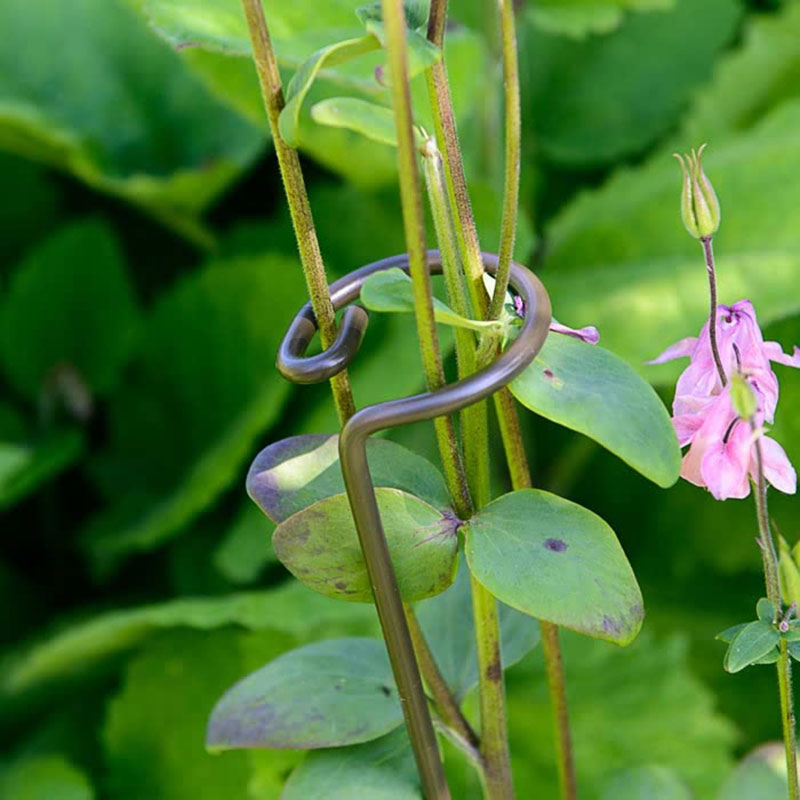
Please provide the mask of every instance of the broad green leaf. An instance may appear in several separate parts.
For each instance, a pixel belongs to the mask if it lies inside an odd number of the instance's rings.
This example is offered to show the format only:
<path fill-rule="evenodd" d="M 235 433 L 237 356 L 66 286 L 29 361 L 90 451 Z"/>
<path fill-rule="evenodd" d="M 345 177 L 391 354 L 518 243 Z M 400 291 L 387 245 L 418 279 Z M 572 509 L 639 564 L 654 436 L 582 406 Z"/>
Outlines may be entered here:
<path fill-rule="evenodd" d="M 247 502 L 242 507 L 233 524 L 215 550 L 213 556 L 214 568 L 232 584 L 253 584 L 268 565 L 277 561 L 271 542 L 271 537 L 275 527 L 254 504 Z"/>
<path fill-rule="evenodd" d="M 216 798 L 227 796 L 251 800 L 277 799 L 283 774 L 297 763 L 299 756 L 294 753 L 232 753 L 223 758 L 216 758 L 205 752 L 202 745 L 209 710 L 220 693 L 242 674 L 292 646 L 291 638 L 272 632 L 267 636 L 229 630 L 210 632 L 174 631 L 154 639 L 127 665 L 121 690 L 110 702 L 102 738 L 105 752 L 104 785 L 108 796 L 125 800 L 156 798 L 160 800 L 188 800 L 201 797 Z M 169 732 L 169 745 L 165 745 L 165 731 Z M 163 720 L 163 724 L 154 724 L 154 719 Z"/>
<path fill-rule="evenodd" d="M 339 494 L 317 502 L 290 517 L 279 525 L 273 535 L 273 547 L 278 558 L 300 581 L 313 590 L 330 597 L 358 602 L 373 602 L 372 589 L 346 494 Z M 396 489 L 377 488 L 376 495 L 389 550 L 403 599 L 410 602 L 438 594 L 449 586 L 455 577 L 458 541 L 456 534 L 458 521 L 450 514 L 445 514 L 416 497 Z"/>
<path fill-rule="evenodd" d="M 788 786 L 785 753 L 782 745 L 776 743 L 763 745 L 744 758 L 729 775 L 718 795 L 718 800 L 752 800 L 756 797 L 760 800 L 785 800 L 788 793 Z"/>
<path fill-rule="evenodd" d="M 462 563 L 452 586 L 442 593 L 415 606 L 417 617 L 438 665 L 450 688 L 459 700 L 477 685 L 479 677 L 474 629 L 469 571 L 467 565 Z M 507 669 L 519 661 L 539 643 L 539 622 L 500 602 L 499 611 L 503 668 Z"/>
<path fill-rule="evenodd" d="M 299 145 L 298 134 L 300 110 L 311 86 L 321 69 L 343 63 L 378 48 L 380 43 L 372 34 L 355 39 L 350 39 L 329 45 L 315 52 L 294 75 L 287 88 L 286 97 L 286 104 L 280 115 L 279 122 L 280 133 L 285 142 L 293 148 Z"/>
<path fill-rule="evenodd" d="M 8 507 L 40 488 L 45 483 L 76 462 L 85 448 L 83 438 L 78 431 L 57 431 L 44 440 L 38 442 L 0 441 L 0 509 Z"/>
<path fill-rule="evenodd" d="M 313 121 L 321 125 L 351 130 L 376 142 L 396 147 L 397 142 L 394 115 L 391 108 L 353 97 L 337 97 L 327 99 L 315 104 L 310 110 Z"/>
<path fill-rule="evenodd" d="M 635 576 L 613 531 L 601 518 L 579 505 L 539 490 L 528 489 L 511 492 L 488 504 L 464 525 L 467 561 L 474 576 L 498 599 L 534 617 L 598 638 L 625 645 L 638 634 L 644 616 L 643 601 Z"/>
<path fill-rule="evenodd" d="M 579 795 L 586 800 L 600 800 L 601 787 L 619 771 L 653 763 L 675 771 L 698 798 L 712 798 L 733 763 L 734 744 L 739 741 L 739 730 L 720 712 L 718 696 L 698 679 L 692 670 L 697 649 L 682 637 L 656 638 L 646 631 L 630 647 L 623 649 L 563 631 L 561 638 L 567 686 L 571 703 L 571 729 L 576 758 Z M 509 726 L 515 785 L 519 798 L 558 797 L 559 788 L 544 659 L 534 658 L 530 668 L 511 671 L 508 676 Z"/>
<path fill-rule="evenodd" d="M 666 408 L 649 384 L 629 365 L 611 352 L 601 347 L 587 344 L 565 335 L 550 334 L 537 358 L 510 386 L 511 391 L 522 404 L 539 415 L 584 434 L 597 441 L 632 467 L 662 487 L 668 487 L 678 480 L 682 455 Z"/>
<path fill-rule="evenodd" d="M 674 770 L 654 765 L 637 768 L 629 769 L 617 774 L 604 786 L 600 796 L 601 800 L 692 800 L 692 794 L 686 785 L 680 778 Z"/>
<path fill-rule="evenodd" d="M 349 638 L 331 640 L 310 644 L 284 654 L 242 680 L 226 692 L 216 705 L 208 723 L 206 746 L 212 752 L 243 748 L 292 749 L 310 749 L 334 747 L 368 741 L 384 735 L 402 723 L 402 712 L 384 643 L 379 639 Z"/>
<path fill-rule="evenodd" d="M 71 380 L 89 394 L 106 394 L 116 386 L 131 351 L 139 322 L 139 315 L 117 242 L 107 225 L 97 222 L 72 223 L 47 239 L 24 259 L 14 272 L 0 310 L 0 356 L 5 373 L 14 387 L 31 400 L 38 400 L 43 393 L 59 398 L 70 389 L 59 385 L 59 380 Z"/>
<path fill-rule="evenodd" d="M 540 31 L 530 23 L 520 30 L 524 100 L 523 107 L 531 112 L 525 123 L 546 160 L 571 167 L 607 164 L 625 156 L 641 153 L 674 125 L 694 90 L 710 77 L 715 56 L 733 38 L 742 10 L 737 0 L 707 0 L 699 5 L 693 0 L 676 0 L 674 10 L 629 15 L 619 30 L 607 36 L 577 41 Z"/>
<path fill-rule="evenodd" d="M 724 667 L 729 673 L 736 673 L 767 655 L 776 645 L 780 638 L 780 633 L 770 624 L 760 620 L 748 624 L 738 632 L 731 642 L 725 656 Z"/>
<path fill-rule="evenodd" d="M 526 14 L 533 23 L 545 31 L 582 39 L 591 34 L 605 34 L 617 29 L 621 24 L 626 12 L 660 11 L 669 10 L 674 6 L 675 0 L 539 0 L 534 4 L 526 7 Z"/>
<path fill-rule="evenodd" d="M 8 764 L 0 764 L 0 796 L 9 800 L 93 800 L 95 793 L 87 777 L 66 759 L 59 755 L 32 755 L 13 761 Z"/>
<path fill-rule="evenodd" d="M 438 47 L 428 40 L 424 31 L 419 31 L 409 27 L 406 31 L 406 44 L 408 52 L 408 68 L 409 76 L 412 77 L 426 70 L 441 58 L 441 52 Z M 381 45 L 386 49 L 386 36 L 383 21 L 373 18 L 364 18 L 365 29 L 377 39 Z"/>
<path fill-rule="evenodd" d="M 374 612 L 365 606 L 332 602 L 293 581 L 284 586 L 260 592 L 233 594 L 222 597 L 198 599 L 175 599 L 164 603 L 123 610 L 109 611 L 52 633 L 13 654 L 0 670 L 0 696 L 6 699 L 60 682 L 88 675 L 94 670 L 115 662 L 114 658 L 140 645 L 162 629 L 191 628 L 205 631 L 233 625 L 255 631 L 271 631 L 302 638 L 324 631 L 359 633 L 370 631 L 374 623 Z"/>
<path fill-rule="evenodd" d="M 93 523 L 85 538 L 96 568 L 103 572 L 113 568 L 126 553 L 153 549 L 179 534 L 196 515 L 208 508 L 238 475 L 239 470 L 254 449 L 254 441 L 278 416 L 291 387 L 271 367 L 286 326 L 306 295 L 301 269 L 294 260 L 282 256 L 266 255 L 220 261 L 192 274 L 161 298 L 145 324 L 144 335 L 130 371 L 109 408 L 110 446 L 94 472 L 116 504 Z M 152 442 L 159 442 L 159 458 L 153 458 Z"/>
<path fill-rule="evenodd" d="M 415 313 L 413 286 L 411 279 L 404 271 L 398 268 L 392 268 L 375 273 L 366 280 L 361 289 L 361 299 L 365 306 L 373 311 L 403 313 Z M 433 298 L 434 316 L 437 322 L 455 327 L 478 331 L 498 330 L 498 323 L 468 319 L 458 314 L 438 298 Z"/>
<path fill-rule="evenodd" d="M 619 173 L 600 189 L 580 196 L 550 227 L 548 267 L 542 275 L 556 307 L 565 319 L 589 319 L 600 329 L 605 345 L 633 364 L 653 382 L 672 381 L 686 363 L 679 361 L 651 368 L 642 364 L 679 339 L 697 334 L 707 317 L 708 287 L 700 246 L 684 231 L 679 214 L 680 172 L 668 153 L 662 153 L 641 168 Z M 710 149 L 705 166 L 720 197 L 724 220 L 715 241 L 720 302 L 731 303 L 746 296 L 753 301 L 762 326 L 800 312 L 800 261 L 797 254 L 800 243 L 800 186 L 784 177 L 800 166 L 800 102 L 784 105 L 751 131 Z"/>
<path fill-rule="evenodd" d="M 0 147 L 66 171 L 95 188 L 124 198 L 198 241 L 208 242 L 208 235 L 197 222 L 198 214 L 256 157 L 263 139 L 253 127 L 212 98 L 171 49 L 153 37 L 142 20 L 124 0 L 75 0 L 66 5 L 58 0 L 45 0 L 35 11 L 23 0 L 5 0 L 0 8 L 0 28 L 4 33 L 0 54 Z M 28 41 L 24 49 L 16 45 Z"/>
<path fill-rule="evenodd" d="M 732 642 L 735 637 L 748 623 L 741 623 L 728 628 L 716 635 L 716 639 L 728 644 Z"/>
<path fill-rule="evenodd" d="M 768 15 L 754 15 L 747 18 L 740 46 L 718 61 L 712 82 L 698 93 L 676 139 L 680 141 L 680 146 L 708 141 L 715 145 L 736 132 L 750 128 L 782 101 L 797 97 L 798 78 L 800 74 L 800 54 L 796 45 L 800 32 L 800 6 L 792 2 L 784 4 L 776 13 Z M 741 91 L 745 84 L 748 91 Z"/>
<path fill-rule="evenodd" d="M 279 523 L 316 502 L 345 491 L 339 460 L 338 435 L 309 434 L 287 438 L 270 445 L 260 452 L 251 466 L 247 481 L 248 491 L 253 499 L 274 522 Z M 446 510 L 450 505 L 449 496 L 441 473 L 428 461 L 404 447 L 388 440 L 371 438 L 366 446 L 373 486 L 399 489 L 416 496 L 436 508 Z"/>
<path fill-rule="evenodd" d="M 757 603 L 756 610 L 758 619 L 763 622 L 767 623 L 771 625 L 775 619 L 775 606 L 766 598 L 760 598 Z"/>
<path fill-rule="evenodd" d="M 281 800 L 352 800 L 357 797 L 372 800 L 423 800 L 413 754 L 405 730 L 401 728 L 383 737 L 367 743 L 311 753 L 294 771 L 287 782 Z"/>

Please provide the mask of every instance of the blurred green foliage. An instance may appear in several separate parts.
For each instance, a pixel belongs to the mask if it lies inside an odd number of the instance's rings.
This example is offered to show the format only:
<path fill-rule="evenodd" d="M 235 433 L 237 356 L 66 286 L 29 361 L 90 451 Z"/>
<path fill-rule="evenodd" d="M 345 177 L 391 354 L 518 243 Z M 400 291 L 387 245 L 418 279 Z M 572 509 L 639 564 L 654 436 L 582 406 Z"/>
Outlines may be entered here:
<path fill-rule="evenodd" d="M 336 431 L 327 387 L 292 388 L 273 370 L 275 351 L 289 319 L 307 298 L 258 95 L 238 0 L 48 0 L 0 2 L 0 250 L 0 633 L 6 652 L 0 665 L 0 796 L 22 800 L 275 798 L 302 753 L 206 754 L 202 743 L 207 715 L 224 688 L 281 652 L 321 637 L 375 634 L 373 609 L 311 594 L 273 561 L 270 524 L 243 494 L 246 465 L 264 444 L 295 433 Z M 751 297 L 769 336 L 789 346 L 800 338 L 800 3 L 733 0 L 529 0 L 518 5 L 525 134 L 523 213 L 516 254 L 538 270 L 565 325 L 598 325 L 604 346 L 629 362 L 669 401 L 677 367 L 642 365 L 679 337 L 696 335 L 707 313 L 701 252 L 679 222 L 680 177 L 669 153 L 709 141 L 705 165 L 722 203 L 722 227 L 715 240 L 722 303 Z M 537 485 L 558 491 L 598 513 L 617 531 L 642 586 L 647 614 L 642 636 L 628 649 L 568 636 L 565 651 L 583 798 L 665 797 L 735 798 L 763 772 L 780 796 L 780 777 L 758 756 L 730 772 L 743 753 L 779 735 L 773 679 L 765 668 L 725 675 L 717 632 L 749 616 L 762 589 L 753 510 L 741 501 L 716 502 L 686 483 L 662 491 L 577 434 L 528 415 L 524 420 Z M 311 121 L 312 103 L 342 93 L 387 105 L 387 90 L 375 80 L 378 52 L 322 71 L 301 111 L 298 134 L 321 244 L 331 276 L 404 249 L 391 148 Z M 498 237 L 502 172 L 500 71 L 492 2 L 453 0 L 446 55 L 482 245 L 492 250 Z M 509 671 L 511 733 L 519 797 L 553 797 L 556 778 L 541 654 L 535 650 Z M 407 320 L 374 316 L 352 378 L 358 405 L 411 393 L 421 387 L 419 356 Z M 364 32 L 349 0 L 265 1 L 286 80 L 315 49 Z M 800 374 L 777 366 L 783 393 L 773 433 L 800 463 Z M 335 769 L 360 773 L 377 758 L 408 764 L 401 742 L 380 740 L 365 752 L 345 753 Z M 795 498 L 774 495 L 771 512 L 790 545 L 800 537 Z M 314 755 L 296 775 L 288 797 L 308 797 L 327 756 Z M 395 432 L 392 437 L 435 460 L 432 431 L 428 425 Z M 448 758 L 455 797 L 479 797 L 473 775 Z M 417 118 L 430 129 L 423 82 L 415 79 Z M 390 797 L 413 797 L 401 767 Z"/>

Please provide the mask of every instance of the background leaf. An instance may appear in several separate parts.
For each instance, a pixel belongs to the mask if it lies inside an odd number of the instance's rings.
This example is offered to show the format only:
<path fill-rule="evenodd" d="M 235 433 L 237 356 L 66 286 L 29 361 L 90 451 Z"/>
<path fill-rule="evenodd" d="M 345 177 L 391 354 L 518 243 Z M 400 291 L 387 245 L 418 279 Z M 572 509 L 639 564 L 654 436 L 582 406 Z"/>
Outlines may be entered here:
<path fill-rule="evenodd" d="M 659 11 L 668 10 L 674 6 L 674 0 L 542 0 L 527 8 L 527 14 L 532 23 L 545 31 L 561 34 L 581 39 L 591 34 L 608 33 L 619 27 L 623 20 L 626 11 Z"/>
<path fill-rule="evenodd" d="M 17 800 L 46 800 L 51 797 L 60 800 L 91 800 L 96 796 L 86 776 L 64 758 L 54 755 L 23 758 L 0 768 L 0 790 L 3 796 Z"/>

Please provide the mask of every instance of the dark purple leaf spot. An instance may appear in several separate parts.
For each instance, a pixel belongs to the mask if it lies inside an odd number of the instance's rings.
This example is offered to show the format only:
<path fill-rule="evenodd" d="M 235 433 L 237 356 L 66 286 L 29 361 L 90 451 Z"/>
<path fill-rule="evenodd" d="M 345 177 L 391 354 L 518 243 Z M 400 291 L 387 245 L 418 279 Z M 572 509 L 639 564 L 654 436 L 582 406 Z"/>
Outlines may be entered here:
<path fill-rule="evenodd" d="M 385 685 L 381 685 L 381 690 L 385 696 L 390 697 L 392 692 L 391 687 Z"/>
<path fill-rule="evenodd" d="M 603 618 L 602 626 L 604 631 L 607 633 L 613 633 L 618 634 L 620 631 L 620 627 L 619 623 L 615 621 L 606 615 Z"/>
<path fill-rule="evenodd" d="M 560 539 L 548 538 L 544 543 L 544 547 L 549 550 L 553 552 L 562 552 L 566 551 L 568 547 L 567 543 Z"/>
<path fill-rule="evenodd" d="M 554 372 L 548 368 L 544 368 L 543 373 L 544 377 L 552 384 L 554 388 L 558 389 L 562 388 L 564 384 L 562 380 L 556 376 Z"/>

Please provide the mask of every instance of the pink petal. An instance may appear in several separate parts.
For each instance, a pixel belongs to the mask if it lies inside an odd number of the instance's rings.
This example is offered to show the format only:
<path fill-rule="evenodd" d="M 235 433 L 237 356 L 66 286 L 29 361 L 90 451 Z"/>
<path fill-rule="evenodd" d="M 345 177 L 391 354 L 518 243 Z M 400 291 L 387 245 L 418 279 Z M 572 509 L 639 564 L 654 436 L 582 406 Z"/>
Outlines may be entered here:
<path fill-rule="evenodd" d="M 695 349 L 698 341 L 697 337 L 688 337 L 677 342 L 669 347 L 653 360 L 647 361 L 644 364 L 653 365 L 663 363 L 682 357 L 690 357 Z"/>
<path fill-rule="evenodd" d="M 725 500 L 731 498 L 745 498 L 749 493 L 750 489 L 748 477 L 750 458 L 751 437 L 749 426 L 744 423 L 736 423 L 727 442 L 719 439 L 711 444 L 704 455 L 701 464 L 701 474 L 712 495 L 719 500 Z"/>
<path fill-rule="evenodd" d="M 778 442 L 765 436 L 760 439 L 765 479 L 776 489 L 787 494 L 795 494 L 797 481 L 796 473 L 785 452 Z M 753 469 L 755 466 L 755 458 L 753 458 Z"/>
<path fill-rule="evenodd" d="M 680 446 L 683 447 L 691 442 L 703 423 L 703 417 L 695 413 L 696 414 L 688 414 L 676 415 L 672 420 Z"/>
<path fill-rule="evenodd" d="M 579 329 L 570 328 L 561 324 L 554 320 L 551 320 L 550 331 L 573 337 L 590 344 L 598 344 L 600 337 L 597 328 L 593 326 L 589 326 Z"/>
<path fill-rule="evenodd" d="M 765 342 L 763 345 L 763 351 L 769 360 L 791 367 L 800 368 L 800 347 L 795 346 L 792 355 L 785 354 L 780 344 L 776 342 Z"/>

